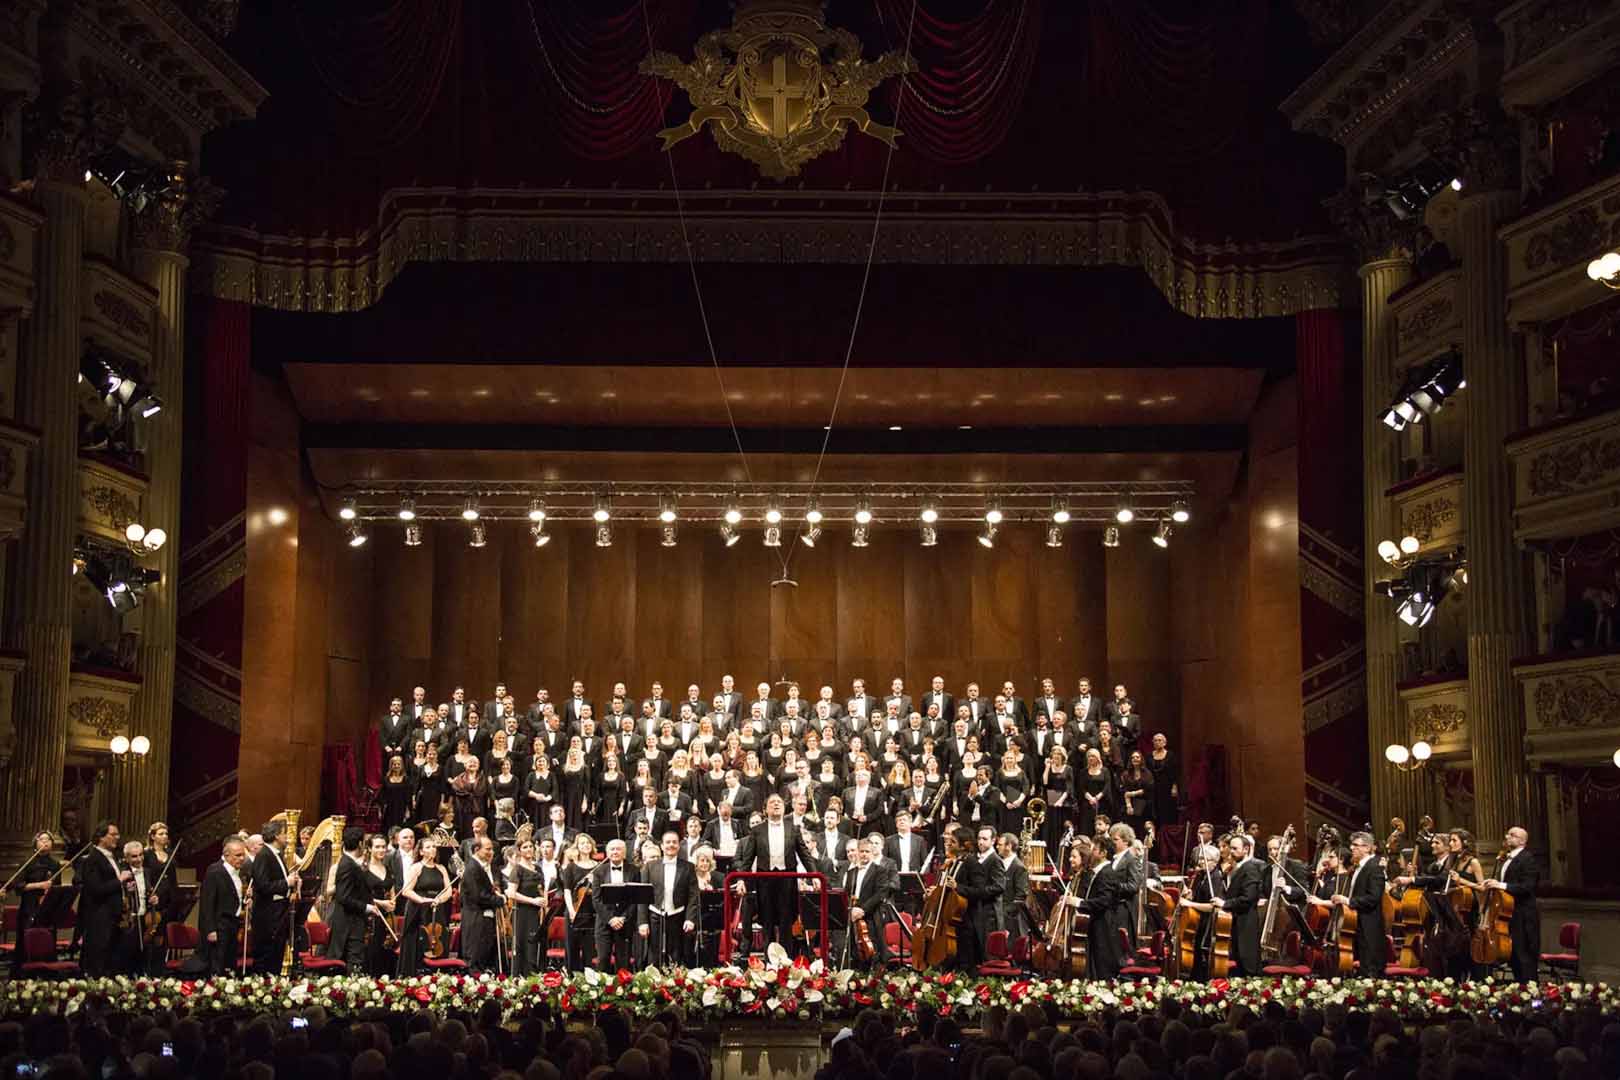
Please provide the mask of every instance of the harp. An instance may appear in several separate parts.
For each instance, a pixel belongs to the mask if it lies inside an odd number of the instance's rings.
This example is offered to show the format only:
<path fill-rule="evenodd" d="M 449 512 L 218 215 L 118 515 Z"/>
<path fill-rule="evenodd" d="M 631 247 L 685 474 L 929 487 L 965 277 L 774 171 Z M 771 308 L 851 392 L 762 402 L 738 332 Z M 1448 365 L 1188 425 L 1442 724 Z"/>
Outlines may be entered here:
<path fill-rule="evenodd" d="M 336 868 L 342 853 L 341 839 L 346 820 L 343 816 L 333 816 L 322 820 L 316 825 L 306 845 L 289 864 L 289 870 L 301 878 L 319 880 L 321 885 L 311 904 L 306 922 L 329 922 Z M 289 810 L 284 813 L 290 827 L 296 832 L 298 811 Z"/>

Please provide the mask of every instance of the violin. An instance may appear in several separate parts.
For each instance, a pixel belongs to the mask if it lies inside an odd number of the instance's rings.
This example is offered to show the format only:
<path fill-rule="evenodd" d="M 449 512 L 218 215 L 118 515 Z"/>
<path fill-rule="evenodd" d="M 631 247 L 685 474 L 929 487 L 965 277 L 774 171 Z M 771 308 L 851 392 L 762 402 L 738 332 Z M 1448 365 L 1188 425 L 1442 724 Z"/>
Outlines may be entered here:
<path fill-rule="evenodd" d="M 156 899 L 163 882 L 169 870 L 174 864 L 181 847 L 181 842 L 177 841 L 150 891 L 148 909 L 143 922 L 143 937 L 147 945 L 159 945 L 161 941 L 166 920 L 164 912 L 157 906 Z"/>
<path fill-rule="evenodd" d="M 852 921 L 851 927 L 855 934 L 855 951 L 858 959 L 863 962 L 869 962 L 876 956 L 876 950 L 867 920 L 864 916 Z"/>

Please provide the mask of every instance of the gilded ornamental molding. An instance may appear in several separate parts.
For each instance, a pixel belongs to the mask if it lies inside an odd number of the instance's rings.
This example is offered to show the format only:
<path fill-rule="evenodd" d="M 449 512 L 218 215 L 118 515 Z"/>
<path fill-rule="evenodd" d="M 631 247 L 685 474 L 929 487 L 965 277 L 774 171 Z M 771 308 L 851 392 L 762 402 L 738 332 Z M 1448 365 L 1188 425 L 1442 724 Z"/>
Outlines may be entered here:
<path fill-rule="evenodd" d="M 39 442 L 39 432 L 5 419 L 0 419 L 0 543 L 15 538 L 25 529 L 28 504 L 27 480 L 29 456 Z"/>
<path fill-rule="evenodd" d="M 1469 757 L 1468 692 L 1466 676 L 1442 681 L 1423 682 L 1402 687 L 1398 690 L 1408 744 L 1420 740 L 1429 742 L 1436 760 L 1466 761 Z"/>
<path fill-rule="evenodd" d="M 1615 0 L 1522 0 L 1505 8 L 1496 18 L 1505 40 L 1505 70 L 1502 77 L 1501 98 L 1509 109 L 1524 109 L 1555 100 L 1613 65 L 1614 45 L 1620 37 L 1620 3 Z"/>
<path fill-rule="evenodd" d="M 1390 300 L 1389 309 L 1397 329 L 1396 371 L 1403 372 L 1414 365 L 1428 362 L 1462 341 L 1462 308 L 1459 292 L 1461 270 L 1453 269 L 1406 288 Z"/>
<path fill-rule="evenodd" d="M 70 748 L 107 752 L 109 739 L 116 734 L 134 734 L 128 731 L 132 701 L 141 686 L 141 679 L 137 676 L 76 667 L 70 671 L 67 700 L 68 740 Z"/>
<path fill-rule="evenodd" d="M 200 234 L 193 245 L 191 287 L 207 295 L 283 310 L 333 313 L 361 310 L 374 304 L 397 274 L 413 263 L 493 262 L 558 263 L 612 262 L 681 263 L 687 258 L 679 219 L 667 190 L 391 189 L 380 202 L 378 225 L 354 236 L 334 239 L 272 236 L 237 227 L 213 227 Z M 1003 194 L 895 193 L 888 198 L 874 259 L 881 263 L 931 265 L 1131 266 L 1141 268 L 1177 310 L 1196 317 L 1247 318 L 1283 315 L 1354 302 L 1346 283 L 1344 248 L 1337 239 L 1321 236 L 1262 243 L 1210 243 L 1182 235 L 1166 202 L 1153 192 Z M 867 192 L 728 190 L 682 194 L 694 257 L 705 262 L 781 264 L 865 262 L 876 200 Z"/>
<path fill-rule="evenodd" d="M 150 363 L 153 346 L 153 331 L 157 316 L 157 292 L 150 286 L 137 280 L 110 263 L 100 259 L 86 259 L 83 268 L 81 331 L 84 338 L 145 364 Z"/>
<path fill-rule="evenodd" d="M 1514 666 L 1513 677 L 1522 690 L 1525 714 L 1527 756 L 1533 763 L 1590 764 L 1607 761 L 1620 743 L 1620 654 L 1526 661 Z"/>
<path fill-rule="evenodd" d="M 1413 536 L 1421 543 L 1419 554 L 1449 550 L 1466 544 L 1463 491 L 1463 473 L 1454 469 L 1421 483 L 1392 490 L 1398 529 L 1401 536 Z"/>
<path fill-rule="evenodd" d="M 0 769 L 7 768 L 12 758 L 16 747 L 17 729 L 15 713 L 15 682 L 26 661 L 24 654 L 0 650 Z"/>
<path fill-rule="evenodd" d="M 146 477 L 99 459 L 82 457 L 79 461 L 80 493 L 78 523 L 78 532 L 122 545 L 125 541 L 125 529 L 130 522 L 141 520 L 143 501 L 148 485 Z"/>
<path fill-rule="evenodd" d="M 1620 409 L 1575 421 L 1555 423 L 1510 439 L 1505 447 L 1513 470 L 1515 494 L 1514 522 L 1516 538 L 1522 541 L 1578 536 L 1604 529 L 1620 528 Z"/>
<path fill-rule="evenodd" d="M 1547 321 L 1604 301 L 1611 295 L 1602 285 L 1589 279 L 1585 270 L 1590 259 L 1620 244 L 1620 174 L 1587 188 L 1502 228 L 1499 235 L 1506 249 L 1509 323 L 1518 326 Z"/>

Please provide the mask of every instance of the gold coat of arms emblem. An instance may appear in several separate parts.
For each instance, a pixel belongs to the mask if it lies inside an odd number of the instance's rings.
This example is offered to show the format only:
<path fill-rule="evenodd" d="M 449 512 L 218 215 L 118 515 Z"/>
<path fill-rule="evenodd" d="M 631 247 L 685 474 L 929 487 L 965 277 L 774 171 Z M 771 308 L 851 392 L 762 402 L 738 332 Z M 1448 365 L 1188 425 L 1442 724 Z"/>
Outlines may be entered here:
<path fill-rule="evenodd" d="M 764 175 L 779 180 L 799 174 L 803 163 L 840 146 L 849 127 L 894 146 L 900 131 L 873 120 L 865 109 L 871 90 L 890 77 L 917 70 L 909 55 L 891 51 L 870 62 L 863 59 L 860 41 L 851 31 L 827 26 L 820 0 L 741 0 L 730 29 L 711 31 L 698 40 L 690 63 L 666 52 L 653 52 L 641 65 L 642 72 L 671 80 L 687 92 L 694 108 L 686 122 L 658 132 L 665 151 L 707 126 L 720 149 L 736 153 L 757 164 Z"/>

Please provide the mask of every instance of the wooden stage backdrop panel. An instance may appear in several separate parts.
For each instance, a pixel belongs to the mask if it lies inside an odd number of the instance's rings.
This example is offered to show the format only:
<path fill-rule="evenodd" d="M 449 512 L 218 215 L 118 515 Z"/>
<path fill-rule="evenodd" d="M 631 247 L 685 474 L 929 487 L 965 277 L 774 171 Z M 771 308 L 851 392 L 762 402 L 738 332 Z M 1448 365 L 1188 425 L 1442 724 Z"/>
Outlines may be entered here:
<path fill-rule="evenodd" d="M 728 550 L 713 528 L 682 527 L 676 548 L 662 548 L 658 530 L 618 526 L 612 547 L 598 548 L 587 528 L 553 528 L 553 541 L 540 550 L 518 525 L 490 525 L 486 547 L 470 548 L 465 525 L 424 524 L 422 546 L 406 550 L 396 528 L 377 529 L 369 562 L 337 550 L 337 573 L 372 574 L 369 713 L 381 714 L 389 697 L 422 681 L 436 703 L 458 683 L 481 702 L 503 678 L 524 707 L 542 684 L 559 700 L 577 676 L 604 709 L 613 681 L 623 679 L 638 700 L 656 678 L 676 700 L 694 678 L 710 694 L 728 672 L 748 696 L 759 681 L 798 680 L 807 697 L 829 682 L 841 700 L 858 675 L 880 696 L 897 673 L 916 697 L 937 673 L 957 695 L 974 679 L 988 698 L 1010 677 L 1025 698 L 1035 696 L 1038 676 L 1049 673 L 1067 696 L 1082 673 L 1106 683 L 1112 666 L 1125 665 L 1133 691 L 1149 700 L 1154 727 L 1180 715 L 1169 651 L 1168 562 L 1140 530 L 1127 535 L 1127 546 L 1106 554 L 1095 532 L 1070 529 L 1064 547 L 1051 549 L 1035 526 L 1004 527 L 993 550 L 981 548 L 970 531 L 941 531 L 937 547 L 922 548 L 914 528 L 878 527 L 864 550 L 850 547 L 847 528 L 827 529 L 815 549 L 795 544 L 789 529 L 779 550 L 763 548 L 757 528 Z M 783 574 L 783 560 L 797 587 L 770 585 Z M 1125 651 L 1110 657 L 1111 632 Z"/>

